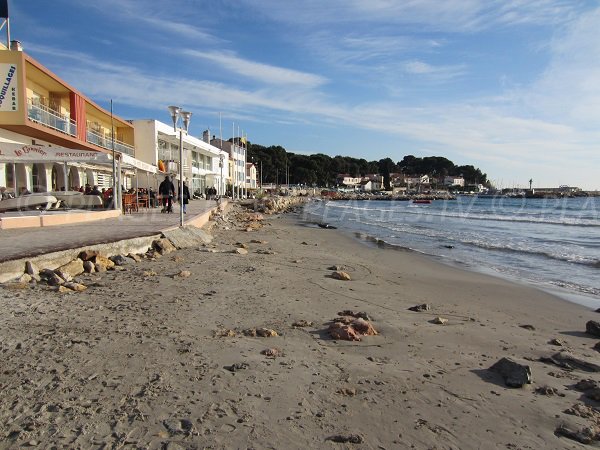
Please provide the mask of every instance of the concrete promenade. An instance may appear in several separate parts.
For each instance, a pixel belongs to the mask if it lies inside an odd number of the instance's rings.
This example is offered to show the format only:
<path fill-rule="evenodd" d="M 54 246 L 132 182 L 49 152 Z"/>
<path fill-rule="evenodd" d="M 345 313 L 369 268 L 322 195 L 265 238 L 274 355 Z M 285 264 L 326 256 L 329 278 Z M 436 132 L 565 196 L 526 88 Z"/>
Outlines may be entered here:
<path fill-rule="evenodd" d="M 137 212 L 112 218 L 76 224 L 62 225 L 43 227 L 0 230 L 0 263 L 15 260 L 92 245 L 111 243 L 140 237 L 156 235 L 171 228 L 179 227 L 179 204 L 175 202 L 173 214 L 162 214 L 160 208 L 142 208 Z M 208 220 L 210 213 L 217 206 L 215 201 L 200 200 L 190 200 L 184 220 L 187 225 L 201 226 Z"/>

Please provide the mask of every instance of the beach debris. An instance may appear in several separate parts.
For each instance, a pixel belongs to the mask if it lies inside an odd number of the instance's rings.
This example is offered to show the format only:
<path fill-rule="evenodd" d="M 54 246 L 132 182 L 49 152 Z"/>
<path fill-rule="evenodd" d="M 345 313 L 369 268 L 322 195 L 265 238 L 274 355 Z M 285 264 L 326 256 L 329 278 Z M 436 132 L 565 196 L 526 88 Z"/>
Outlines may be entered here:
<path fill-rule="evenodd" d="M 444 248 L 449 249 L 453 249 L 454 247 L 454 245 L 443 245 Z"/>
<path fill-rule="evenodd" d="M 130 262 L 122 255 L 119 254 L 111 256 L 108 258 L 117 266 L 121 266 L 126 265 Z"/>
<path fill-rule="evenodd" d="M 334 271 L 333 273 L 332 271 L 331 277 L 338 280 L 347 281 L 351 281 L 351 277 L 350 276 L 347 272 L 341 271 Z"/>
<path fill-rule="evenodd" d="M 448 319 L 440 317 L 436 317 L 430 321 L 431 323 L 440 325 L 444 325 L 448 323 Z"/>
<path fill-rule="evenodd" d="M 577 431 L 570 429 L 566 424 L 561 424 L 555 431 L 555 435 L 564 437 L 587 445 L 599 440 L 600 440 L 600 429 L 596 426 L 585 427 L 580 429 Z"/>
<path fill-rule="evenodd" d="M 63 294 L 68 293 L 73 293 L 74 291 L 62 285 L 60 285 L 55 287 L 56 292 Z"/>
<path fill-rule="evenodd" d="M 300 245 L 310 245 L 305 241 L 304 241 L 300 243 L 302 244 Z"/>
<path fill-rule="evenodd" d="M 234 337 L 236 336 L 236 332 L 234 330 L 230 329 L 219 329 L 214 332 L 214 336 L 217 337 Z"/>
<path fill-rule="evenodd" d="M 559 392 L 558 389 L 548 386 L 542 386 L 535 389 L 535 393 L 540 395 L 551 396 L 557 395 L 558 396 L 563 397 L 566 395 Z"/>
<path fill-rule="evenodd" d="M 338 316 L 349 316 L 355 318 L 360 318 L 368 321 L 373 320 L 370 315 L 366 312 L 362 311 L 346 310 L 342 310 L 344 311 L 337 312 Z"/>
<path fill-rule="evenodd" d="M 115 265 L 113 261 L 112 261 L 108 258 L 102 255 L 95 255 L 91 260 L 95 265 L 96 271 L 100 272 L 104 272 L 108 269 L 111 269 L 115 267 Z M 100 265 L 101 269 L 99 270 L 98 268 Z"/>
<path fill-rule="evenodd" d="M 135 261 L 136 262 L 141 262 L 142 260 L 142 258 L 138 255 L 134 253 L 130 253 L 126 256 L 129 258 Z"/>
<path fill-rule="evenodd" d="M 64 287 L 73 291 L 78 292 L 82 292 L 86 290 L 88 288 L 84 284 L 78 283 L 72 281 L 70 282 L 65 282 Z"/>
<path fill-rule="evenodd" d="M 579 370 L 587 372 L 600 372 L 600 366 L 575 357 L 571 355 L 563 353 L 557 353 L 553 355 L 548 357 L 541 357 L 538 359 L 542 362 L 553 364 L 559 367 L 563 368 L 567 370 Z"/>
<path fill-rule="evenodd" d="M 59 272 L 67 275 L 72 278 L 77 276 L 84 272 L 83 261 L 78 258 L 73 260 L 68 263 L 61 266 L 54 271 L 60 276 Z M 69 279 L 65 281 L 70 281 Z"/>
<path fill-rule="evenodd" d="M 26 261 L 25 266 L 25 272 L 23 272 L 32 276 L 37 275 L 39 274 L 39 270 L 37 266 L 33 262 L 29 261 Z"/>
<path fill-rule="evenodd" d="M 161 238 L 161 239 L 154 240 L 152 243 L 152 248 L 156 250 L 159 254 L 164 255 L 172 252 L 176 250 L 175 246 L 173 245 L 169 239 L 165 238 Z"/>
<path fill-rule="evenodd" d="M 264 337 L 266 338 L 271 337 L 275 337 L 279 336 L 277 332 L 274 330 L 266 328 L 251 328 L 243 330 L 243 334 L 246 336 L 251 337 Z"/>
<path fill-rule="evenodd" d="M 594 408 L 584 404 L 581 403 L 573 405 L 573 406 L 563 411 L 566 414 L 573 415 L 584 418 L 592 418 L 596 420 L 596 421 L 600 421 L 600 413 Z"/>
<path fill-rule="evenodd" d="M 555 338 L 551 340 L 550 339 L 549 344 L 557 346 L 562 346 L 560 347 L 566 346 L 566 342 L 562 340 Z"/>
<path fill-rule="evenodd" d="M 275 348 L 270 348 L 261 351 L 261 354 L 271 358 L 275 358 L 278 357 L 283 356 L 283 352 L 279 349 Z"/>
<path fill-rule="evenodd" d="M 22 273 L 16 280 L 13 280 L 18 283 L 23 283 L 25 284 L 31 282 L 33 278 L 32 277 L 32 276 L 26 273 Z"/>
<path fill-rule="evenodd" d="M 358 393 L 357 392 L 356 388 L 351 388 L 345 387 L 337 390 L 337 393 L 342 395 L 345 396 L 354 396 Z"/>
<path fill-rule="evenodd" d="M 309 327 L 313 326 L 313 322 L 302 319 L 296 321 L 291 325 L 294 327 L 302 328 L 305 327 Z"/>
<path fill-rule="evenodd" d="M 572 387 L 576 390 L 584 393 L 584 396 L 595 401 L 600 401 L 600 385 L 597 381 L 589 379 L 584 379 L 586 380 L 581 380 Z"/>
<path fill-rule="evenodd" d="M 239 248 L 247 249 L 250 247 L 246 244 L 241 242 L 237 242 L 235 245 Z"/>
<path fill-rule="evenodd" d="M 188 419 L 168 419 L 162 422 L 164 426 L 171 435 L 182 434 L 189 435 L 194 434 L 194 426 L 192 421 Z"/>
<path fill-rule="evenodd" d="M 95 272 L 95 266 L 93 262 L 89 261 L 84 261 L 83 264 L 84 272 L 87 273 L 91 273 Z"/>
<path fill-rule="evenodd" d="M 327 268 L 328 270 L 337 271 L 345 271 L 349 269 L 346 266 L 342 265 L 332 265 Z"/>
<path fill-rule="evenodd" d="M 249 241 L 251 242 L 249 243 L 258 244 L 263 244 L 263 245 L 268 243 L 268 242 L 264 240 L 253 239 Z"/>
<path fill-rule="evenodd" d="M 365 320 L 361 318 L 358 318 L 351 323 L 352 328 L 354 328 L 358 334 L 363 335 L 373 336 L 378 334 L 378 333 L 369 321 Z"/>
<path fill-rule="evenodd" d="M 279 336 L 278 334 L 275 330 L 266 328 L 257 328 L 256 331 L 256 335 L 260 337 L 275 337 Z"/>
<path fill-rule="evenodd" d="M 339 322 L 334 322 L 329 325 L 328 331 L 330 335 L 333 339 L 345 340 L 350 341 L 361 341 L 361 337 L 353 327 Z"/>
<path fill-rule="evenodd" d="M 535 327 L 533 325 L 529 324 L 522 324 L 524 325 L 519 325 L 520 328 L 526 329 L 530 331 L 535 331 Z"/>
<path fill-rule="evenodd" d="M 225 369 L 233 373 L 237 372 L 235 371 L 243 370 L 249 368 L 249 365 L 246 363 L 235 363 L 233 364 L 228 366 L 224 366 L 224 370 Z"/>
<path fill-rule="evenodd" d="M 349 435 L 336 435 L 330 436 L 325 439 L 327 441 L 331 441 L 337 443 L 346 443 L 359 444 L 364 443 L 364 439 L 361 435 L 355 434 L 351 434 Z"/>
<path fill-rule="evenodd" d="M 600 337 L 600 322 L 591 320 L 586 323 L 586 333 L 598 337 Z"/>
<path fill-rule="evenodd" d="M 181 270 L 180 272 L 173 276 L 174 279 L 177 278 L 183 279 L 191 276 L 191 272 L 187 270 Z"/>
<path fill-rule="evenodd" d="M 27 283 L 21 282 L 17 282 L 13 281 L 13 282 L 4 283 L 3 286 L 6 290 L 7 289 L 15 291 L 29 289 L 30 285 Z"/>
<path fill-rule="evenodd" d="M 269 249 L 258 249 L 254 252 L 258 254 L 268 255 L 272 255 L 276 254 L 275 252 Z"/>
<path fill-rule="evenodd" d="M 45 268 L 40 271 L 39 275 L 41 279 L 51 286 L 56 286 L 64 284 L 64 279 L 57 275 L 53 270 Z"/>
<path fill-rule="evenodd" d="M 529 366 L 520 364 L 509 358 L 504 357 L 491 366 L 489 370 L 493 371 L 501 375 L 504 381 L 507 386 L 519 388 L 526 384 L 531 384 L 532 381 L 531 376 L 531 370 Z"/>
<path fill-rule="evenodd" d="M 318 223 L 318 225 L 320 228 L 327 229 L 337 229 L 337 227 L 324 223 Z"/>
<path fill-rule="evenodd" d="M 425 303 L 423 304 L 421 304 L 413 306 L 408 308 L 408 310 L 412 311 L 417 312 L 429 311 L 431 308 L 429 304 Z"/>
<path fill-rule="evenodd" d="M 153 270 L 142 271 L 142 276 L 146 278 L 157 276 L 157 272 Z"/>
<path fill-rule="evenodd" d="M 96 250 L 87 249 L 82 251 L 78 254 L 78 258 L 84 261 L 88 261 L 93 260 L 93 258 L 101 254 L 100 253 L 100 252 Z"/>
<path fill-rule="evenodd" d="M 233 250 L 232 251 L 231 253 L 242 255 L 247 255 L 249 251 L 244 248 L 237 248 Z"/>

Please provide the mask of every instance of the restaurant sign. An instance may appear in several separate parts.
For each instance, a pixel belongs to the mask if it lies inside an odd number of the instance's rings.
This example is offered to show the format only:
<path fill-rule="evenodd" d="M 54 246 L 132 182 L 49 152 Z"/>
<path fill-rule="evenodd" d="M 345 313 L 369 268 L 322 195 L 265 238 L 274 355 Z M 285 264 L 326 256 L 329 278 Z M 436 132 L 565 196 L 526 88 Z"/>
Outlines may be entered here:
<path fill-rule="evenodd" d="M 53 147 L 34 145 L 28 145 L 12 143 L 4 143 L 0 142 L 0 163 L 5 162 L 100 162 L 105 162 L 108 156 L 96 151 L 90 151 L 64 148 L 62 147 Z"/>
<path fill-rule="evenodd" d="M 5 63 L 0 63 L 0 111 L 18 111 L 18 88 L 17 67 L 15 64 Z"/>

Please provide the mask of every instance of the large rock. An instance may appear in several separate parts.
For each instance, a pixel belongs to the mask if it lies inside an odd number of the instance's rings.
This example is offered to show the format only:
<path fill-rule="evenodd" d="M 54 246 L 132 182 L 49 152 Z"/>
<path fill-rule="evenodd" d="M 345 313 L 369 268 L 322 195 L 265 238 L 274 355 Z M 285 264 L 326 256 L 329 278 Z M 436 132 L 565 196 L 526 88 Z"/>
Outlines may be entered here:
<path fill-rule="evenodd" d="M 95 272 L 95 266 L 93 262 L 89 261 L 84 261 L 83 263 L 84 271 L 87 273 L 91 273 Z"/>
<path fill-rule="evenodd" d="M 161 238 L 156 240 L 152 242 L 152 246 L 159 254 L 163 255 L 172 252 L 176 250 L 175 246 L 171 243 L 169 239 L 165 238 Z"/>
<path fill-rule="evenodd" d="M 56 270 L 64 274 L 68 274 L 72 278 L 77 276 L 84 272 L 83 261 L 78 258 L 60 267 Z"/>
<path fill-rule="evenodd" d="M 329 325 L 328 331 L 330 335 L 333 339 L 352 341 L 361 341 L 361 337 L 353 327 L 339 322 L 335 322 Z"/>
<path fill-rule="evenodd" d="M 59 276 L 51 269 L 49 269 L 45 268 L 40 271 L 39 275 L 41 279 L 51 286 L 58 286 L 64 284 L 64 279 L 63 279 Z"/>
<path fill-rule="evenodd" d="M 125 257 L 119 254 L 109 257 L 109 259 L 117 266 L 122 266 L 128 264 L 129 262 Z"/>
<path fill-rule="evenodd" d="M 32 276 L 40 274 L 39 273 L 39 268 L 33 262 L 29 261 L 28 260 L 25 264 L 25 273 Z"/>
<path fill-rule="evenodd" d="M 530 366 L 523 365 L 516 362 L 509 358 L 503 358 L 490 367 L 490 370 L 500 374 L 503 378 L 507 386 L 521 388 L 524 384 L 528 384 L 532 383 Z"/>
<path fill-rule="evenodd" d="M 114 267 L 115 265 L 113 261 L 112 261 L 108 258 L 102 255 L 97 255 L 93 257 L 92 261 L 94 262 L 96 269 L 97 272 L 102 272 Z M 98 268 L 99 266 L 104 268 L 104 270 L 101 268 L 99 271 Z"/>
<path fill-rule="evenodd" d="M 590 334 L 597 337 L 600 337 L 600 322 L 599 322 L 591 320 L 586 323 L 586 333 Z"/>
<path fill-rule="evenodd" d="M 101 254 L 98 252 L 100 251 L 87 249 L 80 252 L 78 256 L 80 260 L 86 261 L 93 260 L 93 258 Z"/>

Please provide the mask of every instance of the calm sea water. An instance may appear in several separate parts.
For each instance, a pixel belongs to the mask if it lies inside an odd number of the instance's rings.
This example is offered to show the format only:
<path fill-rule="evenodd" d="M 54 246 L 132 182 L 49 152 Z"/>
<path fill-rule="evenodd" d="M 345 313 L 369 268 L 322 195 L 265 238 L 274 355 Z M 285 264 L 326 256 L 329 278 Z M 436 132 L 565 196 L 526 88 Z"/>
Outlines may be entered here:
<path fill-rule="evenodd" d="M 390 245 L 407 248 L 437 257 L 446 262 L 461 265 L 473 270 L 496 274 L 510 279 L 528 282 L 570 300 L 593 307 L 600 307 L 600 198 L 543 199 L 478 198 L 465 196 L 453 201 L 435 201 L 427 205 L 398 201 L 327 201 L 310 203 L 305 209 L 305 218 L 309 221 L 328 223 L 339 228 L 383 241 Z"/>

